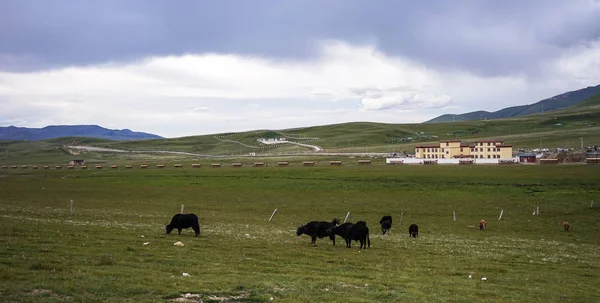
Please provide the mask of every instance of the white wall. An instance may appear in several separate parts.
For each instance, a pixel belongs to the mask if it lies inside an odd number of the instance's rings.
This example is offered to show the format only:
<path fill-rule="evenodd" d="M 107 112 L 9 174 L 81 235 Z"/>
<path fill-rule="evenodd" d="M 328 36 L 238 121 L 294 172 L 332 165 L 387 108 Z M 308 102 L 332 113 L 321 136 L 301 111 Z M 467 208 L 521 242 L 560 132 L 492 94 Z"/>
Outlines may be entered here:
<path fill-rule="evenodd" d="M 438 164 L 459 164 L 460 159 L 447 159 L 443 158 L 441 159 L 437 159 Z"/>
<path fill-rule="evenodd" d="M 400 164 L 398 163 L 407 164 L 423 164 L 424 159 L 412 158 L 386 158 L 386 164 Z"/>
<path fill-rule="evenodd" d="M 438 164 L 454 164 L 458 165 L 461 159 L 444 159 L 440 158 L 436 159 L 407 158 L 386 158 L 386 164 L 422 164 L 426 160 L 430 160 L 437 161 Z M 474 164 L 498 164 L 500 160 L 508 160 L 519 163 L 516 158 L 508 159 L 477 159 L 469 159 L 470 160 L 474 160 Z"/>

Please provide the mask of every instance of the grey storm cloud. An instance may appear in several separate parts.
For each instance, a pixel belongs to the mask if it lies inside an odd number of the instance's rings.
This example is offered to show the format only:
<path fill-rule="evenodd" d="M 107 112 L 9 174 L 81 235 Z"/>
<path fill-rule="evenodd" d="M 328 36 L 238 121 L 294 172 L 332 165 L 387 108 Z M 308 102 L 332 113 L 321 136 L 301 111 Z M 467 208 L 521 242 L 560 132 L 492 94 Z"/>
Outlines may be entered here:
<path fill-rule="evenodd" d="M 400 55 L 436 68 L 456 68 L 484 75 L 499 75 L 528 72 L 563 50 L 585 42 L 600 39 L 600 2 L 591 0 L 532 0 L 488 1 L 476 0 L 454 1 L 405 1 L 395 0 L 371 2 L 354 0 L 310 1 L 233 1 L 149 1 L 143 0 L 67 1 L 3 0 L 0 6 L 0 69 L 18 71 L 135 60 L 151 56 L 178 55 L 188 53 L 234 53 L 268 57 L 305 58 L 315 55 L 317 42 L 330 39 L 341 40 L 351 43 L 375 43 L 378 49 L 389 55 Z"/>

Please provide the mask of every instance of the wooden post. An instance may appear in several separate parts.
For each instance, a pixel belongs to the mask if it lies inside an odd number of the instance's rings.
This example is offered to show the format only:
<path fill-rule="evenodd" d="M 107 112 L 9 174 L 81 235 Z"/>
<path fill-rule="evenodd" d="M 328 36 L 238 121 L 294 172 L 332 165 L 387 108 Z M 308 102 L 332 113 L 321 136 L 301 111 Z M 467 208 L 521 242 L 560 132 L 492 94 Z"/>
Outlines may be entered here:
<path fill-rule="evenodd" d="M 539 206 L 537 206 L 536 209 L 536 216 L 539 216 L 540 215 Z"/>
<path fill-rule="evenodd" d="M 403 217 L 403 213 L 401 213 L 400 221 L 399 225 L 401 225 Z"/>
<path fill-rule="evenodd" d="M 502 209 L 500 215 L 498 219 L 500 222 L 501 219 L 503 214 L 503 210 Z"/>
<path fill-rule="evenodd" d="M 279 209 L 275 209 L 271 216 L 270 215 L 269 222 L 270 222 L 278 210 Z"/>
<path fill-rule="evenodd" d="M 347 214 L 345 218 L 343 223 L 347 223 L 346 222 L 350 214 L 350 212 L 347 212 Z"/>
<path fill-rule="evenodd" d="M 456 221 L 456 215 L 454 210 L 453 213 L 453 221 Z"/>
<path fill-rule="evenodd" d="M 590 208 L 593 208 L 594 201 L 592 199 L 590 206 Z"/>
<path fill-rule="evenodd" d="M 184 212 L 184 204 L 182 204 L 181 207 L 180 214 L 183 214 Z"/>
<path fill-rule="evenodd" d="M 70 215 L 73 216 L 74 214 L 74 203 L 72 199 L 70 201 Z"/>

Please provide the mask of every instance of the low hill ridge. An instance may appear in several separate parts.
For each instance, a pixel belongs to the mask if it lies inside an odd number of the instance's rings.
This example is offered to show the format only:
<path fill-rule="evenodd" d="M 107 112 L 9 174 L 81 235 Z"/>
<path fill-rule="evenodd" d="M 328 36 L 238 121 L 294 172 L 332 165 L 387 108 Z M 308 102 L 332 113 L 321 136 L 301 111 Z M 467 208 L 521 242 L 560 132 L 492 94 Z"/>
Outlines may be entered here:
<path fill-rule="evenodd" d="M 494 112 L 482 111 L 477 111 L 460 114 L 445 114 L 424 122 L 427 123 L 452 122 L 455 121 L 466 121 L 488 119 L 495 119 L 516 117 L 523 116 L 569 107 L 578 104 L 591 97 L 600 94 L 600 85 L 592 86 L 578 90 L 566 92 L 537 102 L 533 104 L 509 107 Z"/>
<path fill-rule="evenodd" d="M 28 140 L 35 141 L 65 137 L 79 137 L 96 138 L 112 140 L 133 140 L 156 139 L 161 139 L 162 137 L 157 135 L 143 132 L 135 132 L 128 129 L 109 129 L 96 125 L 53 125 L 40 128 L 31 128 L 10 126 L 8 127 L 0 127 L 0 140 Z"/>

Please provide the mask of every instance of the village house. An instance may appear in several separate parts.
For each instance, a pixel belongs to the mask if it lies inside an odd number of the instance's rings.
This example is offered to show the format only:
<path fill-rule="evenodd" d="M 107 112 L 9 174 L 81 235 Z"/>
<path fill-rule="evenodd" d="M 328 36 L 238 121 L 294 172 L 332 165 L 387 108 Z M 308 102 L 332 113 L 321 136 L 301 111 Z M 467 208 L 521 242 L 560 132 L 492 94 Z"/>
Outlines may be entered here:
<path fill-rule="evenodd" d="M 85 163 L 86 162 L 82 159 L 74 159 L 69 161 L 69 165 L 76 166 L 84 165 Z"/>
<path fill-rule="evenodd" d="M 426 159 L 450 159 L 463 158 L 486 159 L 512 159 L 512 145 L 503 144 L 503 140 L 478 140 L 471 143 L 463 143 L 459 140 L 441 140 L 438 144 L 424 145 L 419 145 L 415 147 L 415 158 Z"/>

